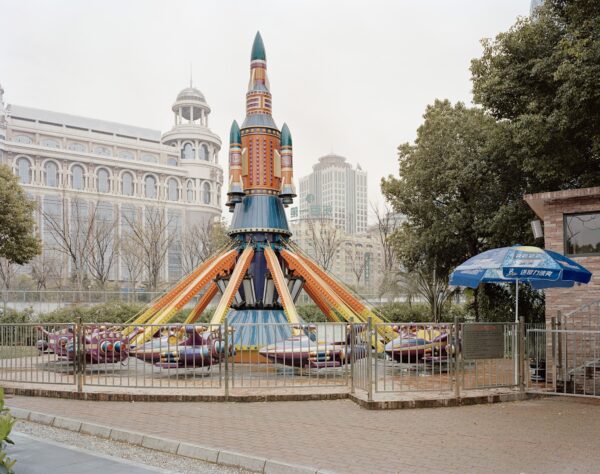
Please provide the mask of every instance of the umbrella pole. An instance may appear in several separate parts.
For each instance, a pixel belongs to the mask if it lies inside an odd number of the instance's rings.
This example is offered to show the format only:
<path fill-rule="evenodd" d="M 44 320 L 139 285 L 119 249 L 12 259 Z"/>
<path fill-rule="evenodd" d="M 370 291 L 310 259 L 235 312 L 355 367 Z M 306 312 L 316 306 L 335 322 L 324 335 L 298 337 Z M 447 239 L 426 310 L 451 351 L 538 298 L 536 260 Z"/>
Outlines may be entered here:
<path fill-rule="evenodd" d="M 517 385 L 519 384 L 519 377 L 518 373 L 519 363 L 519 353 L 517 349 L 518 345 L 518 339 L 517 335 L 519 331 L 518 332 L 519 314 L 519 280 L 517 277 L 516 282 L 516 287 L 515 291 L 516 295 L 515 308 L 515 323 L 513 327 L 513 348 L 514 370 L 514 384 Z"/>
<path fill-rule="evenodd" d="M 516 279 L 516 298 L 515 307 L 516 305 L 515 314 L 515 323 L 518 323 L 519 321 L 519 279 Z"/>

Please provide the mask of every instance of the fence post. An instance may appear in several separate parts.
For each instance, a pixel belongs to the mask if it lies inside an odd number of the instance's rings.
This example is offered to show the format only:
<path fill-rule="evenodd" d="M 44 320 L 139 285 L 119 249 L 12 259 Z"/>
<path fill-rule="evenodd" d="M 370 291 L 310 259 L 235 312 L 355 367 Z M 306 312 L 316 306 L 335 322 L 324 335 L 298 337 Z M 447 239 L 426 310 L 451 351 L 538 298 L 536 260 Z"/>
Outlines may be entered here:
<path fill-rule="evenodd" d="M 368 395 L 368 400 L 369 402 L 373 400 L 373 369 L 372 365 L 373 361 L 373 344 L 374 337 L 372 329 L 372 318 L 370 315 L 368 318 L 367 332 L 368 336 L 367 355 L 367 363 Z"/>
<path fill-rule="evenodd" d="M 83 390 L 84 378 L 85 347 L 84 346 L 84 332 L 82 318 L 78 316 L 74 334 L 74 347 L 75 351 L 74 364 L 74 370 L 77 386 L 77 390 L 80 394 Z"/>
<path fill-rule="evenodd" d="M 349 325 L 350 329 L 350 374 L 351 394 L 355 394 L 355 383 L 354 379 L 355 359 L 355 338 L 354 323 L 350 321 Z"/>
<path fill-rule="evenodd" d="M 223 324 L 224 332 L 224 356 L 225 354 L 224 363 L 224 383 L 225 399 L 228 400 L 229 394 L 229 366 L 228 362 L 229 354 L 229 337 L 228 318 L 229 317 L 225 316 Z"/>
<path fill-rule="evenodd" d="M 453 364 L 450 365 L 453 367 L 454 377 L 454 384 L 455 398 L 459 399 L 461 395 L 461 391 L 460 382 L 461 379 L 460 374 L 460 369 L 461 367 L 459 363 L 460 352 L 459 333 L 459 325 L 458 318 L 457 316 L 454 317 L 453 334 L 453 339 L 451 342 L 453 350 Z"/>
<path fill-rule="evenodd" d="M 525 348 L 525 325 L 524 318 L 520 316 L 519 325 L 519 376 L 519 390 L 522 394 L 525 390 L 526 379 Z"/>
<path fill-rule="evenodd" d="M 551 344 L 552 366 L 552 378 L 553 388 L 556 392 L 557 374 L 557 357 L 558 353 L 557 348 L 557 336 L 556 332 L 557 326 L 557 322 L 556 317 L 551 317 Z M 547 345 L 547 339 L 546 342 Z"/>

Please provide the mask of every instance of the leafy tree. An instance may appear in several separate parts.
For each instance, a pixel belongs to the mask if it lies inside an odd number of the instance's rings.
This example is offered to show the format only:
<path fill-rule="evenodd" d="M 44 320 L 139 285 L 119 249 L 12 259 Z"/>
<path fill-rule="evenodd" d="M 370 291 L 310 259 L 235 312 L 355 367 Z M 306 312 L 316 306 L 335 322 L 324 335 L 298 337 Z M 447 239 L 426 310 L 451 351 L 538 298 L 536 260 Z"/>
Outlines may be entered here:
<path fill-rule="evenodd" d="M 23 189 L 9 167 L 5 165 L 0 165 L 0 256 L 13 264 L 25 264 L 41 251 L 41 244 L 35 233 L 35 222 L 33 216 L 33 212 L 35 208 L 35 203 L 28 199 Z"/>
<path fill-rule="evenodd" d="M 467 108 L 461 102 L 453 106 L 449 101 L 436 100 L 434 104 L 427 107 L 423 124 L 419 127 L 414 145 L 406 143 L 399 147 L 399 178 L 391 176 L 382 180 L 383 193 L 397 211 L 405 215 L 408 219 L 394 235 L 393 240 L 399 259 L 409 272 L 419 272 L 427 282 L 446 279 L 453 268 L 468 258 L 490 248 L 528 242 L 532 238 L 527 224 L 532 214 L 522 199 L 523 184 L 518 171 L 518 163 L 510 153 L 511 134 L 507 126 L 477 108 Z M 478 319 L 477 291 L 475 292 L 473 309 Z M 433 294 L 430 301 L 438 301 Z M 432 305 L 432 313 L 437 313 Z"/>
<path fill-rule="evenodd" d="M 599 185 L 600 181 L 600 10 L 597 0 L 546 0 L 533 17 L 520 19 L 506 32 L 501 33 L 493 40 L 483 40 L 484 51 L 481 58 L 474 59 L 471 66 L 474 99 L 496 118 L 504 120 L 509 127 L 513 138 L 513 149 L 518 153 L 522 173 L 527 175 L 526 191 L 532 192 Z"/>

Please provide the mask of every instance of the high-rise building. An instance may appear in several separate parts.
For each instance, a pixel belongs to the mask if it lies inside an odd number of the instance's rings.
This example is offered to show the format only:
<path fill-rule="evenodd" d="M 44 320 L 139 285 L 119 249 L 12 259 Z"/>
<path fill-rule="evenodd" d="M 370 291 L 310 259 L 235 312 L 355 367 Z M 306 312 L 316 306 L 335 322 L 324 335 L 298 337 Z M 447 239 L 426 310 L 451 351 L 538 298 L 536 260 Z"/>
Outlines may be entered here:
<path fill-rule="evenodd" d="M 313 173 L 299 179 L 299 210 L 292 209 L 291 217 L 301 219 L 318 217 L 331 219 L 336 227 L 351 235 L 367 232 L 367 174 L 358 164 L 355 169 L 342 156 L 330 154 L 320 158 L 317 164 L 313 165 Z"/>
<path fill-rule="evenodd" d="M 136 215 L 142 223 L 152 213 L 159 213 L 168 224 L 168 231 L 173 235 L 160 279 L 167 281 L 178 279 L 186 269 L 182 265 L 181 235 L 193 225 L 203 225 L 221 217 L 221 187 L 223 183 L 223 171 L 217 159 L 222 140 L 209 129 L 208 118 L 211 110 L 202 93 L 191 85 L 178 94 L 172 108 L 174 119 L 173 128 L 165 133 L 145 128 L 11 104 L 4 105 L 3 90 L 0 85 L 0 163 L 9 165 L 39 209 L 38 226 L 46 254 L 56 250 L 56 226 L 63 225 L 73 233 L 75 228 L 88 224 L 92 213 L 100 220 L 116 222 L 116 236 L 110 235 L 111 241 L 117 242 Z M 121 254 L 115 254 L 115 261 L 111 263 L 109 281 L 128 281 L 127 267 Z M 56 264 L 64 267 L 68 276 L 72 264 L 62 248 L 63 258 Z"/>
<path fill-rule="evenodd" d="M 544 3 L 544 0 L 531 0 L 530 7 L 530 15 L 534 15 L 535 14 L 535 10 L 539 7 Z"/>

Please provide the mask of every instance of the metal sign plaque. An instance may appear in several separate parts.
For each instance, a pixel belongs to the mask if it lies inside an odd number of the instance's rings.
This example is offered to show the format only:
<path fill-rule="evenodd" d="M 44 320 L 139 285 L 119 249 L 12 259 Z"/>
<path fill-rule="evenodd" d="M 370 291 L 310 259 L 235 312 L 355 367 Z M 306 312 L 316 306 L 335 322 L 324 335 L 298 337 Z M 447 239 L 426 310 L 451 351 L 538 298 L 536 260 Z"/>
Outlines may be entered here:
<path fill-rule="evenodd" d="M 504 324 L 467 324 L 463 325 L 462 344 L 462 352 L 464 360 L 489 359 L 500 359 L 504 357 L 505 351 Z"/>

